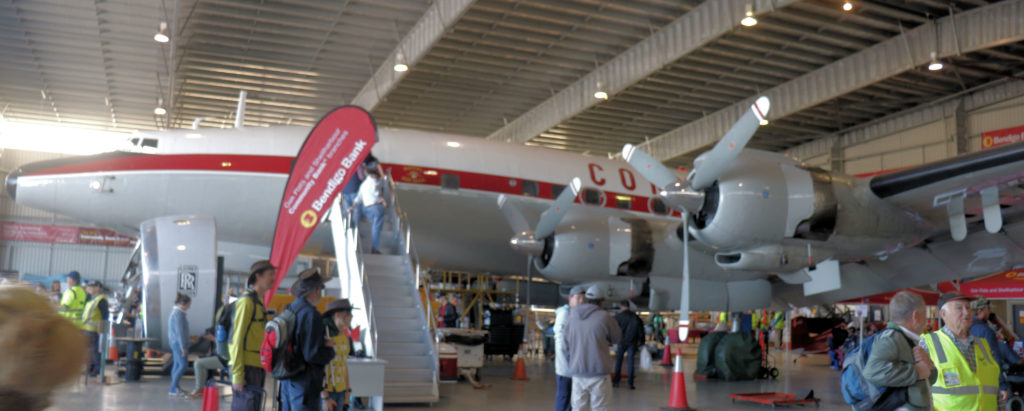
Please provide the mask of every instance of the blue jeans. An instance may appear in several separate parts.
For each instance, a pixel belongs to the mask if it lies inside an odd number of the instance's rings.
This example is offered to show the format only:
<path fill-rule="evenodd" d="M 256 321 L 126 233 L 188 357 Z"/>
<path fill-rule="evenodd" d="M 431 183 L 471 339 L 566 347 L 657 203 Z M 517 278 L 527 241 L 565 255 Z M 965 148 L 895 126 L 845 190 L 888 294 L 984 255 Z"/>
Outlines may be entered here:
<path fill-rule="evenodd" d="M 305 379 L 300 380 L 280 380 L 281 390 L 280 396 L 281 402 L 281 411 L 319 411 L 321 402 L 320 395 L 320 387 L 309 389 L 307 387 L 309 381 Z"/>
<path fill-rule="evenodd" d="M 380 233 L 382 228 L 385 209 L 383 205 L 377 204 L 372 206 L 366 207 L 362 210 L 364 211 L 371 224 L 372 230 L 371 229 L 372 237 L 372 250 L 379 251 L 380 241 Z"/>
<path fill-rule="evenodd" d="M 171 347 L 173 362 L 171 373 L 171 379 L 170 392 L 178 392 L 182 390 L 179 387 L 179 383 L 187 368 L 187 358 L 183 356 L 181 345 L 175 344 L 171 344 Z"/>
<path fill-rule="evenodd" d="M 628 354 L 628 382 L 631 387 L 634 385 L 635 359 L 636 345 L 630 345 L 628 346 L 618 345 L 615 366 L 614 370 L 615 374 L 614 378 L 612 379 L 612 383 L 616 385 L 621 381 L 621 368 L 624 357 Z"/>
<path fill-rule="evenodd" d="M 555 411 L 571 411 L 571 400 L 572 378 L 556 375 L 556 400 Z"/>
<path fill-rule="evenodd" d="M 347 396 L 348 391 L 343 392 L 328 392 L 330 399 L 334 401 L 338 405 L 332 411 L 341 411 L 344 409 L 345 399 Z M 320 411 L 326 411 L 325 406 L 322 400 Z"/>
<path fill-rule="evenodd" d="M 344 210 L 346 210 L 353 205 L 355 201 L 358 196 L 358 193 L 353 193 L 349 194 L 343 193 L 342 196 Z M 362 210 L 362 205 L 360 204 L 354 207 L 350 217 L 351 217 L 352 224 L 356 225 L 360 221 L 360 217 Z"/>

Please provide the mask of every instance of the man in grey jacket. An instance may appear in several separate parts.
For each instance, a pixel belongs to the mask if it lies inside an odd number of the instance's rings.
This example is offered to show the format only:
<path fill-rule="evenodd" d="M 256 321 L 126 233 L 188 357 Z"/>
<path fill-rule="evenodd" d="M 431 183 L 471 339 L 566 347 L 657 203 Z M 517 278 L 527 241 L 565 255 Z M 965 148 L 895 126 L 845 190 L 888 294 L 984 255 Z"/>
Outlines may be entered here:
<path fill-rule="evenodd" d="M 863 370 L 863 375 L 866 380 L 874 385 L 894 388 L 907 387 L 907 403 L 901 408 L 911 411 L 932 410 L 930 387 L 937 377 L 937 373 L 927 354 L 917 343 L 927 324 L 924 300 L 919 294 L 906 291 L 901 291 L 892 298 L 889 305 L 889 310 L 892 321 L 887 326 L 886 330 L 876 336 L 869 356 Z"/>
<path fill-rule="evenodd" d="M 572 377 L 572 407 L 573 411 L 607 410 L 608 398 L 611 392 L 610 374 L 612 370 L 612 360 L 610 352 L 610 346 L 618 343 L 621 337 L 620 328 L 612 316 L 600 307 L 605 294 L 599 286 L 595 285 L 588 288 L 584 296 L 584 303 L 570 309 L 564 331 L 562 348 L 566 353 L 568 374 Z"/>

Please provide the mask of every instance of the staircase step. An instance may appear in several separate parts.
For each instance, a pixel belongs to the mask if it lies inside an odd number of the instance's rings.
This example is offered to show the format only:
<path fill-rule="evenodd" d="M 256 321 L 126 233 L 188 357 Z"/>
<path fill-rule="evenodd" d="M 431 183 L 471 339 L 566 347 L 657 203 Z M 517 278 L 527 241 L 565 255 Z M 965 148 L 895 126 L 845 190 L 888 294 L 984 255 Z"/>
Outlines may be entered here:
<path fill-rule="evenodd" d="M 378 340 L 380 343 L 397 342 L 405 342 L 418 341 L 421 339 L 425 339 L 424 333 L 419 330 L 403 330 L 399 331 L 391 331 L 384 333 L 378 333 Z"/>
<path fill-rule="evenodd" d="M 401 307 L 393 306 L 375 306 L 374 314 L 380 318 L 413 318 L 418 315 L 423 317 L 423 312 L 412 306 Z"/>
<path fill-rule="evenodd" d="M 388 361 L 389 363 L 385 370 L 397 368 L 429 368 L 433 367 L 433 356 L 427 355 L 379 355 L 379 357 Z M 385 374 L 387 376 L 387 370 Z"/>
<path fill-rule="evenodd" d="M 389 331 L 410 330 L 423 330 L 425 319 L 410 318 L 408 319 L 394 319 L 387 321 L 378 322 L 379 334 Z"/>
<path fill-rule="evenodd" d="M 426 345 L 426 341 L 421 341 L 419 342 L 382 343 L 378 343 L 378 354 L 381 356 L 386 357 L 394 355 L 404 356 L 408 355 L 413 356 L 419 356 L 417 355 L 427 356 L 430 352 L 430 348 Z"/>
<path fill-rule="evenodd" d="M 405 369 L 398 369 L 386 370 L 385 377 L 385 385 L 392 383 L 419 382 L 429 381 L 433 378 L 434 372 L 432 369 L 420 368 L 409 368 Z"/>

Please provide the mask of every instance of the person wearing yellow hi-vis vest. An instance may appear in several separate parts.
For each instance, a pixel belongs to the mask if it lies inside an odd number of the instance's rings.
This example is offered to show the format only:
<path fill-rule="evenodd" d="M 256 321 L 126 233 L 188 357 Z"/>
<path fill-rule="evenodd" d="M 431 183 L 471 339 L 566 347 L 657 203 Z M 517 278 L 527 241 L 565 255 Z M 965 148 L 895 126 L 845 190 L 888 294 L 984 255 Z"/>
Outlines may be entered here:
<path fill-rule="evenodd" d="M 66 318 L 81 329 L 82 326 L 82 313 L 87 301 L 87 296 L 86 292 L 80 285 L 81 280 L 80 275 L 77 271 L 72 271 L 65 277 L 69 287 L 63 294 L 60 303 L 60 315 Z"/>
<path fill-rule="evenodd" d="M 999 409 L 997 394 L 1007 395 L 998 391 L 1000 369 L 995 361 L 987 341 L 970 335 L 971 315 L 968 303 L 973 299 L 958 292 L 951 292 L 942 295 L 939 300 L 940 316 L 946 324 L 941 330 L 923 335 L 918 345 L 927 352 L 927 356 L 919 352 L 915 352 L 915 361 L 929 361 L 937 371 L 937 379 L 931 388 L 934 410 L 939 411 L 986 411 Z"/>
<path fill-rule="evenodd" d="M 102 292 L 101 284 L 97 281 L 92 281 L 87 284 L 87 290 L 92 299 L 86 304 L 81 318 L 82 324 L 82 328 L 90 344 L 90 359 L 88 371 L 91 376 L 98 376 L 100 369 L 100 334 L 105 331 L 105 323 L 109 314 L 109 305 L 105 296 Z"/>

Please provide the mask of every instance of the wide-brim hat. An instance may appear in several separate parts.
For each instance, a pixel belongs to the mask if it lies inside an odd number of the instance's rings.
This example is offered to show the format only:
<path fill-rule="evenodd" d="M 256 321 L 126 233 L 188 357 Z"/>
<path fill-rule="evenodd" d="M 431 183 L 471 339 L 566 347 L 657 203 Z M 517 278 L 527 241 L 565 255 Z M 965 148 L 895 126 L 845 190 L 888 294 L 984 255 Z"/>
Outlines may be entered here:
<path fill-rule="evenodd" d="M 334 313 L 338 311 L 350 311 L 354 310 L 359 309 L 351 305 L 350 301 L 347 299 L 340 299 L 329 302 L 326 306 L 325 312 L 323 314 L 324 317 L 329 317 Z"/>
<path fill-rule="evenodd" d="M 250 273 L 247 280 L 247 285 L 251 285 L 254 281 L 256 276 L 257 275 L 269 269 L 274 269 L 278 268 L 272 265 L 269 260 L 261 260 L 256 262 L 252 265 L 250 269 Z"/>
<path fill-rule="evenodd" d="M 320 274 L 318 268 L 311 268 L 300 272 L 298 280 L 292 285 L 291 289 L 292 295 L 300 298 L 306 295 L 316 289 L 324 287 L 324 279 Z"/>

